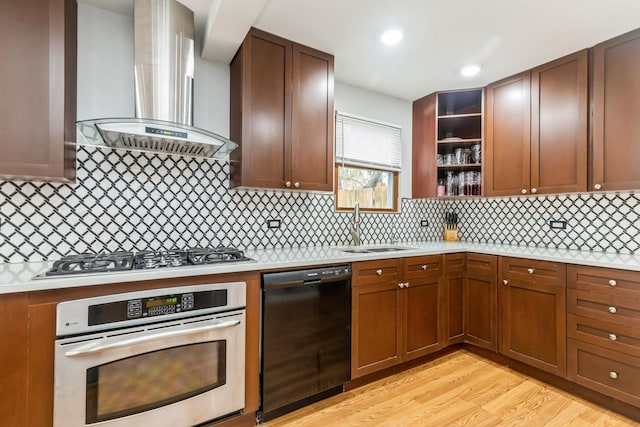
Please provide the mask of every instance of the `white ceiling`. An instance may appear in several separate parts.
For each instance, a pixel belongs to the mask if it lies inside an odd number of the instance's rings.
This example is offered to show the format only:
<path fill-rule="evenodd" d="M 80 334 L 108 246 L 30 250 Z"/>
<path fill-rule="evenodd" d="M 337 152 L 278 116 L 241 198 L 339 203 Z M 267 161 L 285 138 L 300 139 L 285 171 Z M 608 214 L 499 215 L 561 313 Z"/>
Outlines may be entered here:
<path fill-rule="evenodd" d="M 202 55 L 204 59 L 229 63 L 250 26 L 255 27 L 333 54 L 335 58 L 335 78 L 339 81 L 408 100 L 414 100 L 434 91 L 483 86 L 491 82 L 640 27 L 640 0 L 439 0 L 179 0 L 195 12 L 197 31 L 204 36 Z M 132 0 L 78 0 L 82 2 L 131 15 Z M 379 42 L 382 31 L 395 26 L 403 31 L 405 37 L 397 46 L 389 47 Z M 479 75 L 471 79 L 460 77 L 459 69 L 471 61 L 479 63 L 484 67 Z"/>

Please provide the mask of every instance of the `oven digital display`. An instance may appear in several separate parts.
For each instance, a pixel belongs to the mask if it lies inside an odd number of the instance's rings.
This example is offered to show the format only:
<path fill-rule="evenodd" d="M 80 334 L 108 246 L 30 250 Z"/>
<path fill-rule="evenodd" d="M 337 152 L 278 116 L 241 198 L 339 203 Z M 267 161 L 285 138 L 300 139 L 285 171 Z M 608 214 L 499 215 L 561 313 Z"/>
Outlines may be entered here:
<path fill-rule="evenodd" d="M 158 307 L 163 306 L 167 306 L 176 305 L 178 300 L 177 297 L 168 297 L 170 298 L 166 298 L 151 300 L 147 300 L 145 303 L 145 307 L 148 308 Z"/>

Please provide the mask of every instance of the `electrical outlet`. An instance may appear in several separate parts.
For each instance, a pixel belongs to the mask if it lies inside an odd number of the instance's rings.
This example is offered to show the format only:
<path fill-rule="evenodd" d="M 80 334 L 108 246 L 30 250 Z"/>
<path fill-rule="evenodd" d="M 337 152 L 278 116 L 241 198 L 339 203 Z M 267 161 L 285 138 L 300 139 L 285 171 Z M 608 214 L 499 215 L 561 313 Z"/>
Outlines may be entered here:
<path fill-rule="evenodd" d="M 281 225 L 281 220 L 277 219 L 271 219 L 267 220 L 267 228 L 270 229 L 279 229 Z"/>
<path fill-rule="evenodd" d="M 420 220 L 420 226 L 423 227 L 428 227 L 428 221 L 426 220 Z"/>
<path fill-rule="evenodd" d="M 550 220 L 549 223 L 551 229 L 564 230 L 566 229 L 566 221 L 562 220 Z"/>

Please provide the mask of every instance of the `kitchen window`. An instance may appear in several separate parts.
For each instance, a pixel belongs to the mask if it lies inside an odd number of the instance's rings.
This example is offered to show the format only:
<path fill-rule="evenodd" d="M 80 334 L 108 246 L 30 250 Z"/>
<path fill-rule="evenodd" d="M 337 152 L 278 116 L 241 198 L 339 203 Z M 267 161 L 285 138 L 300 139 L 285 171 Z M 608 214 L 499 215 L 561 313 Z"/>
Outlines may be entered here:
<path fill-rule="evenodd" d="M 357 200 L 362 210 L 377 212 L 397 212 L 398 186 L 398 175 L 401 169 L 401 127 L 394 125 L 341 112 L 336 112 L 336 140 L 335 197 L 337 210 L 351 210 Z"/>

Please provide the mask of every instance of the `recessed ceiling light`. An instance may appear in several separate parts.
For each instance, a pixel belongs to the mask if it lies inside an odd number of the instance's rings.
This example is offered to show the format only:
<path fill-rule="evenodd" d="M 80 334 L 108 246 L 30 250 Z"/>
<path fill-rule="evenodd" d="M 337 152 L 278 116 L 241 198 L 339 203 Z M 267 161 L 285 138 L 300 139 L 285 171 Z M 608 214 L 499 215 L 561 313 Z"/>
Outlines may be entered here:
<path fill-rule="evenodd" d="M 398 43 L 403 37 L 403 32 L 397 29 L 391 29 L 384 32 L 381 37 L 381 40 L 384 44 L 391 45 Z"/>
<path fill-rule="evenodd" d="M 480 72 L 481 68 L 482 67 L 478 64 L 470 64 L 465 66 L 460 70 L 460 74 L 465 77 L 472 77 L 476 75 Z"/>

